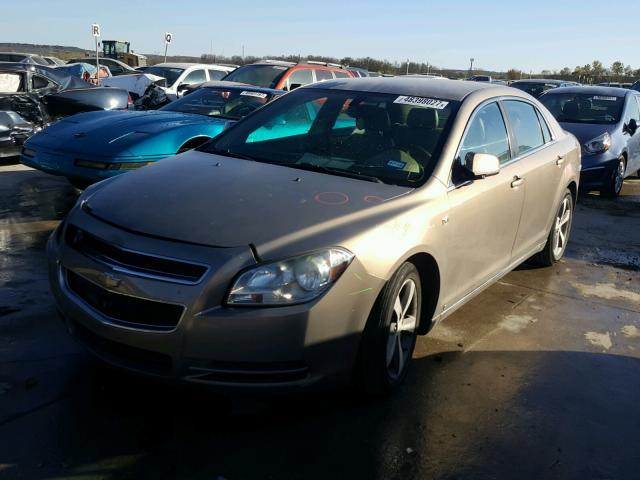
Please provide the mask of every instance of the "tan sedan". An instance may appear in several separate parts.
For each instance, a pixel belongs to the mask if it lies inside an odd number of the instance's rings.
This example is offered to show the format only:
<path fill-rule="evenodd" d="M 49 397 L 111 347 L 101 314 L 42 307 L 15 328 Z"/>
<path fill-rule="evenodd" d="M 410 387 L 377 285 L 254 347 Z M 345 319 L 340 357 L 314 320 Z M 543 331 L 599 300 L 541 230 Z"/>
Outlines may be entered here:
<path fill-rule="evenodd" d="M 549 266 L 562 257 L 569 237 L 580 171 L 580 147 L 539 102 L 520 90 L 472 82 L 440 80 L 375 78 L 331 81 L 295 90 L 243 120 L 201 148 L 90 187 L 47 244 L 52 291 L 71 331 L 99 357 L 115 365 L 153 375 L 226 388 L 278 390 L 351 382 L 372 393 L 390 392 L 404 380 L 417 337 L 528 258 Z"/>

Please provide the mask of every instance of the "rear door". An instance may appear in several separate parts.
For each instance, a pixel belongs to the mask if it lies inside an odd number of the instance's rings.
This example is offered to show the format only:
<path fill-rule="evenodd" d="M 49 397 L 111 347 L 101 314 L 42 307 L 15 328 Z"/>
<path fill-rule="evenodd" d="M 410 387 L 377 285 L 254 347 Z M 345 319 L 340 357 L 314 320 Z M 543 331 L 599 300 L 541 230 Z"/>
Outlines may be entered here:
<path fill-rule="evenodd" d="M 502 102 L 508 121 L 518 167 L 517 175 L 524 184 L 525 195 L 522 216 L 513 249 L 512 257 L 514 261 L 527 254 L 540 243 L 545 241 L 549 232 L 550 222 L 556 210 L 565 161 L 563 147 L 552 138 L 550 130 L 543 117 L 534 105 L 523 100 L 509 99 Z"/>
<path fill-rule="evenodd" d="M 524 188 L 517 181 L 519 170 L 518 162 L 514 162 L 507 130 L 502 111 L 497 101 L 492 101 L 479 107 L 472 116 L 468 124 L 452 169 L 448 193 L 450 212 L 447 220 L 449 228 L 449 254 L 444 265 L 447 270 L 448 285 L 453 287 L 443 293 L 445 306 L 450 307 L 505 269 L 510 263 L 512 247 L 516 236 L 524 199 Z M 501 164 L 501 171 L 496 175 L 480 179 L 472 179 L 467 170 L 472 153 L 485 153 L 497 156 Z"/>

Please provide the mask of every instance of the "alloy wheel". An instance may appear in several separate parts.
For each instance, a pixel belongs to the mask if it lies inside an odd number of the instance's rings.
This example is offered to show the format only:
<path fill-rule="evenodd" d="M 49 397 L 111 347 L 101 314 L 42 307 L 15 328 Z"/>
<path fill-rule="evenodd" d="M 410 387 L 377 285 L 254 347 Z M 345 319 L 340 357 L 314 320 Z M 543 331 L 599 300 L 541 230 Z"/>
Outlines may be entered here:
<path fill-rule="evenodd" d="M 623 159 L 620 159 L 615 173 L 614 186 L 614 190 L 616 194 L 621 191 L 624 180 L 625 167 L 625 163 Z"/>
<path fill-rule="evenodd" d="M 571 199 L 567 196 L 565 196 L 560 207 L 557 215 L 555 221 L 553 243 L 553 254 L 555 259 L 559 259 L 563 253 L 567 243 L 571 221 L 572 210 Z"/>
<path fill-rule="evenodd" d="M 386 357 L 387 369 L 389 376 L 393 379 L 399 378 L 402 374 L 408 362 L 412 350 L 417 322 L 416 316 L 418 307 L 418 299 L 416 293 L 416 283 L 411 279 L 407 279 L 402 285 L 395 300 L 392 320 L 389 327 L 389 334 L 387 342 L 387 353 Z"/>

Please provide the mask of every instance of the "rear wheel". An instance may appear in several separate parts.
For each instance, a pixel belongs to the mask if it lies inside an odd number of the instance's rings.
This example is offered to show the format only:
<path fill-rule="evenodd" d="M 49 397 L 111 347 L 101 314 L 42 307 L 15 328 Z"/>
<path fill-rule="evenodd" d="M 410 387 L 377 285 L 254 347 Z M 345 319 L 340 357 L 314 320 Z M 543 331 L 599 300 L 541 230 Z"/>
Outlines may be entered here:
<path fill-rule="evenodd" d="M 620 157 L 617 164 L 609 183 L 606 188 L 601 190 L 601 195 L 609 198 L 613 198 L 617 197 L 620 193 L 624 180 L 626 166 L 626 162 L 624 157 Z"/>
<path fill-rule="evenodd" d="M 551 266 L 563 257 L 566 248 L 570 234 L 572 224 L 574 203 L 571 191 L 567 189 L 561 201 L 550 232 L 549 233 L 544 249 L 533 257 L 533 261 L 542 266 Z"/>
<path fill-rule="evenodd" d="M 422 295 L 420 277 L 416 267 L 410 263 L 404 263 L 385 286 L 374 306 L 363 334 L 356 370 L 356 383 L 364 393 L 376 395 L 390 393 L 404 381 L 415 346 L 417 328 L 421 313 Z"/>

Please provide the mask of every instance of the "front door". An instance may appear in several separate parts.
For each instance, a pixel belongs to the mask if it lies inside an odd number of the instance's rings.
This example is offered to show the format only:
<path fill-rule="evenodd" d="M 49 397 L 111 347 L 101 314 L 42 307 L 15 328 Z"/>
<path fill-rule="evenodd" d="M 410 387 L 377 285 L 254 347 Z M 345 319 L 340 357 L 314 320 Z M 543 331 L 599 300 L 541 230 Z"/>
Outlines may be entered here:
<path fill-rule="evenodd" d="M 510 262 L 513 243 L 516 237 L 524 200 L 525 188 L 519 180 L 520 168 L 517 161 L 513 161 L 505 123 L 501 110 L 495 101 L 480 107 L 473 115 L 468 125 L 452 170 L 452 176 L 448 193 L 450 209 L 448 221 L 449 239 L 449 253 L 445 262 L 447 284 L 453 287 L 442 293 L 446 308 L 453 305 L 507 267 Z M 501 163 L 501 171 L 496 175 L 479 179 L 471 179 L 466 164 L 473 153 L 485 153 L 497 156 Z"/>

